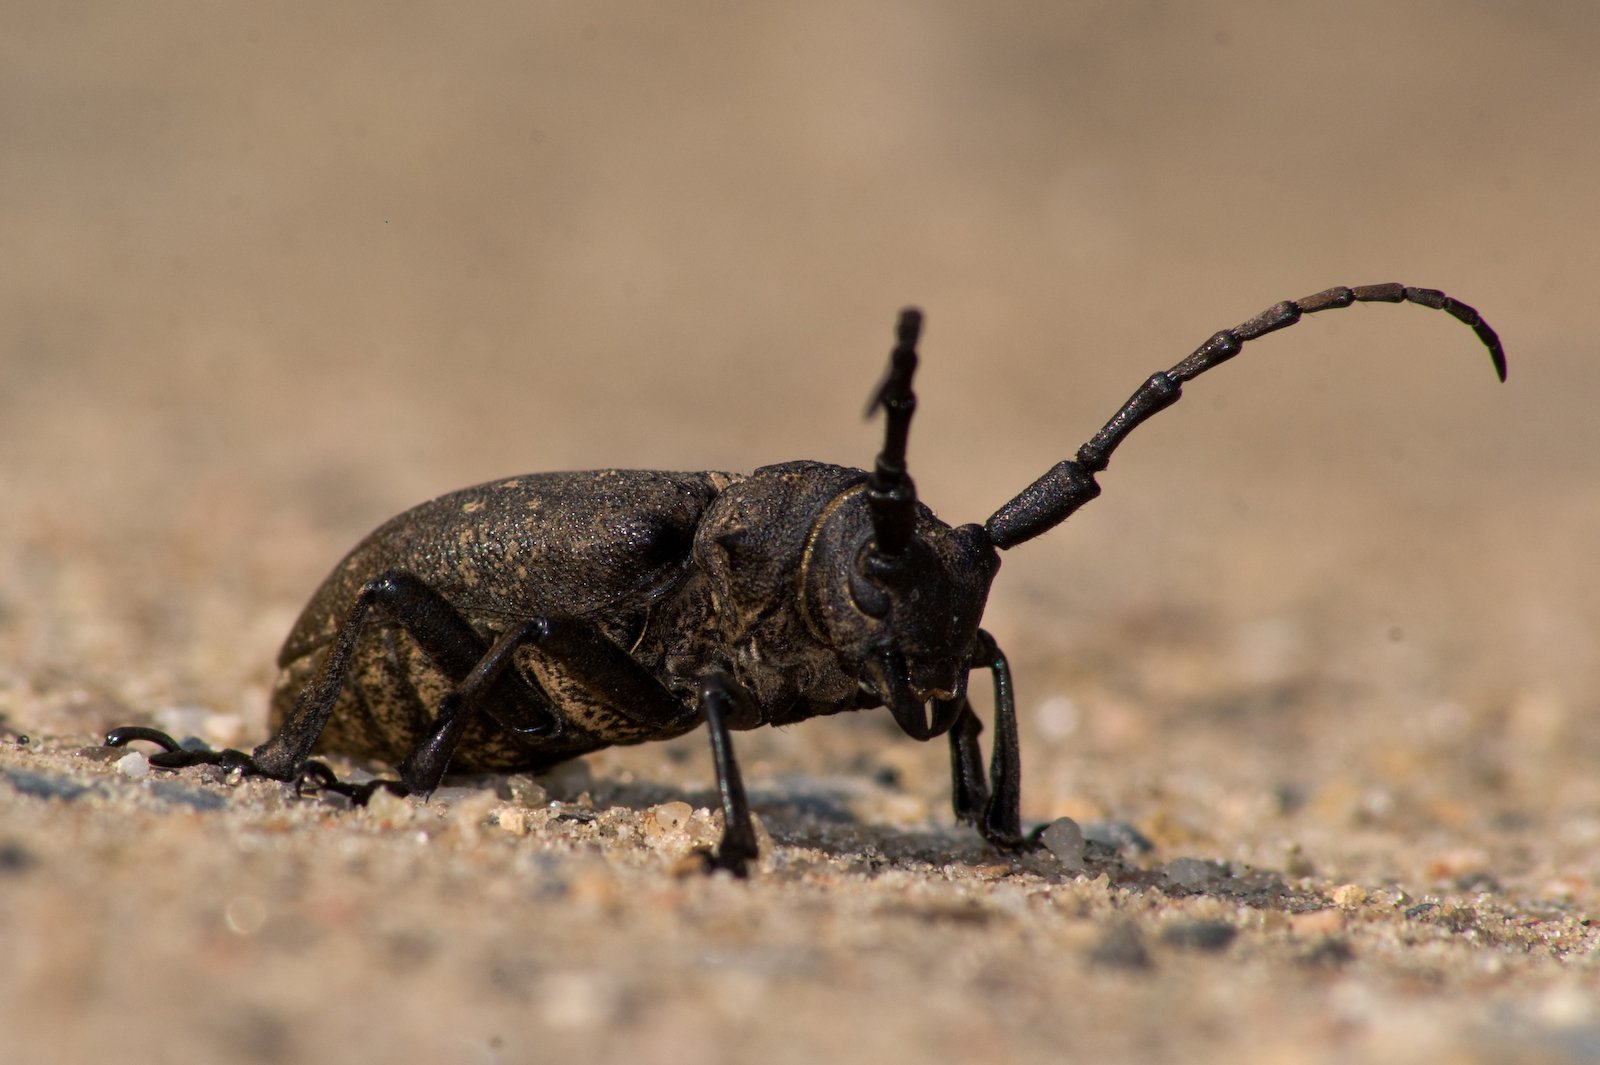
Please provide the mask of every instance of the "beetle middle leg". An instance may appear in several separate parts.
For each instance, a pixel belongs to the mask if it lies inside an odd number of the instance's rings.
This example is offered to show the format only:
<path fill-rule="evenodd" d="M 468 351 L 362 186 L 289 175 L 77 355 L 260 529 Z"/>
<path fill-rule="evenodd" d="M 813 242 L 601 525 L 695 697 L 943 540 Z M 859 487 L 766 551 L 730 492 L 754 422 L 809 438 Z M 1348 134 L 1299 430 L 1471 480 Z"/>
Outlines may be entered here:
<path fill-rule="evenodd" d="M 723 674 L 717 673 L 702 679 L 699 689 L 699 704 L 709 732 L 724 818 L 723 836 L 715 852 L 703 855 L 708 870 L 725 869 L 740 877 L 747 875 L 747 865 L 759 857 L 759 848 L 741 776 L 733 754 L 728 719 L 731 715 L 747 709 L 748 696 L 734 681 Z"/>
<path fill-rule="evenodd" d="M 308 763 L 321 787 L 347 795 L 359 804 L 365 802 L 380 786 L 398 794 L 429 794 L 437 788 L 473 717 L 472 711 L 488 694 L 513 662 L 515 651 L 525 644 L 535 642 L 548 635 L 550 626 L 546 619 L 537 618 L 521 622 L 501 635 L 467 675 L 441 699 L 435 715 L 434 728 L 397 767 L 399 781 L 381 779 L 357 785 L 341 782 L 321 772 L 321 763 Z"/>

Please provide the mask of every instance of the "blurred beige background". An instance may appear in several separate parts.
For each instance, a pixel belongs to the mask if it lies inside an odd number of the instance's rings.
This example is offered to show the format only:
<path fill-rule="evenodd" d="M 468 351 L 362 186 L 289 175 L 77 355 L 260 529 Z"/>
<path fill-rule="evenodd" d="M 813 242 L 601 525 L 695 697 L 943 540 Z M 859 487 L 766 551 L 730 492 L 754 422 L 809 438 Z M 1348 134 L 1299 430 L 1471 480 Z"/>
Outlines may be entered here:
<path fill-rule="evenodd" d="M 99 603 L 123 629 L 170 598 L 169 574 L 145 586 L 140 575 L 182 550 L 203 590 L 229 581 L 231 628 L 263 609 L 292 611 L 342 548 L 383 517 L 439 490 L 514 471 L 611 465 L 734 469 L 799 456 L 864 464 L 876 444 L 858 414 L 882 361 L 894 309 L 914 300 L 931 315 L 913 460 L 924 497 L 951 520 L 979 518 L 1091 433 L 1145 374 L 1274 300 L 1336 284 L 1395 279 L 1442 288 L 1481 308 L 1507 339 L 1513 379 L 1497 389 L 1470 334 L 1418 308 L 1358 308 L 1271 339 L 1202 384 L 1119 454 L 1103 500 L 1067 529 L 1011 558 L 998 596 L 1058 595 L 1064 625 L 1137 601 L 1246 579 L 1242 560 L 1294 544 L 1258 591 L 1271 596 L 1359 568 L 1432 589 L 1457 583 L 1497 608 L 1480 650 L 1554 684 L 1592 658 L 1574 631 L 1595 618 L 1585 554 L 1596 519 L 1588 288 L 1600 253 L 1594 241 L 1598 19 L 1589 4 L 1346 6 L 1321 18 L 1293 5 L 1230 4 L 900 5 L 303 5 L 244 10 L 210 5 L 9 5 L 0 57 L 0 284 L 7 557 L 41 543 L 121 584 Z M 7 587 L 12 610 L 49 616 L 60 592 L 27 564 Z M 242 663 L 270 656 L 270 639 L 248 645 Z M 1407 518 L 1439 524 L 1409 536 Z"/>
<path fill-rule="evenodd" d="M 236 717 L 256 740 L 277 644 L 310 591 L 346 548 L 381 519 L 437 492 L 512 472 L 602 466 L 740 469 L 800 456 L 865 465 L 878 443 L 860 412 L 887 354 L 895 309 L 914 301 L 930 315 L 910 458 L 923 498 L 950 521 L 979 520 L 1090 435 L 1146 375 L 1277 299 L 1381 280 L 1436 287 L 1479 307 L 1506 340 L 1511 381 L 1500 387 L 1473 335 L 1446 316 L 1412 307 L 1354 307 L 1255 343 L 1128 442 L 1103 480 L 1107 494 L 1061 530 L 1006 557 L 988 623 L 1017 662 L 1029 747 L 1028 817 L 1043 819 L 1089 801 L 1137 821 L 1145 785 L 1201 749 L 1243 777 L 1232 750 L 1254 731 L 1323 770 L 1400 750 L 1488 749 L 1529 810 L 1600 817 L 1587 770 L 1600 750 L 1600 635 L 1594 279 L 1600 275 L 1600 13 L 1589 3 L 1235 3 L 554 4 L 0 4 L 0 710 L 14 729 L 84 742 L 105 725 L 188 707 Z M 1325 698 L 1306 719 L 1184 717 L 1203 693 L 1289 675 L 1360 695 L 1356 707 Z M 771 775 L 803 761 L 805 739 L 750 738 Z M 1589 878 L 1600 866 L 1579 847 L 1562 869 Z"/>

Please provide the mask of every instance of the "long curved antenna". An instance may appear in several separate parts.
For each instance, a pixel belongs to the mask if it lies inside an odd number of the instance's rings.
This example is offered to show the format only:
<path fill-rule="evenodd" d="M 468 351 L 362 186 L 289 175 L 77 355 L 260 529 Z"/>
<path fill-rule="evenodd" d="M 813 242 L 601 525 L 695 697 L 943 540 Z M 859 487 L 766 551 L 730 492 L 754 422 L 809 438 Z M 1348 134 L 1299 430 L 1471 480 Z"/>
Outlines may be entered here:
<path fill-rule="evenodd" d="M 1216 333 L 1197 350 L 1168 371 L 1153 374 L 1106 425 L 1069 460 L 1062 461 L 994 513 L 984 525 L 994 546 L 1006 550 L 1052 529 L 1101 492 L 1094 475 L 1104 470 L 1117 446 L 1143 421 L 1178 401 L 1182 384 L 1235 356 L 1244 343 L 1298 322 L 1302 315 L 1364 302 L 1409 302 L 1448 313 L 1471 328 L 1489 350 L 1498 378 L 1504 382 L 1507 371 L 1505 353 L 1497 334 L 1475 309 L 1436 290 L 1408 287 L 1395 283 L 1355 287 L 1334 287 L 1297 301 L 1282 301 L 1235 328 Z"/>
<path fill-rule="evenodd" d="M 880 406 L 886 414 L 885 443 L 867 483 L 866 493 L 875 535 L 872 559 L 886 564 L 901 555 L 909 544 L 915 524 L 916 498 L 914 483 L 907 473 L 906 452 L 910 422 L 916 406 L 916 399 L 911 386 L 918 359 L 916 348 L 922 326 L 922 314 L 917 308 L 906 308 L 900 313 L 896 331 L 897 339 L 887 375 L 870 400 L 867 411 L 869 418 Z"/>

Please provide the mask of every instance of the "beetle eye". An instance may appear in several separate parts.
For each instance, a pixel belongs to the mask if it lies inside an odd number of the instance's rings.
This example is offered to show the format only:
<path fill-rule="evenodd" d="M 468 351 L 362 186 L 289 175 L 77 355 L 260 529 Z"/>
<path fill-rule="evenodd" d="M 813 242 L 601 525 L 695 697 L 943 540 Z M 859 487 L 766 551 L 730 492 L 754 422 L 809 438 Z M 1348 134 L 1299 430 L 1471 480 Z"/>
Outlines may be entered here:
<path fill-rule="evenodd" d="M 875 619 L 881 619 L 887 616 L 890 606 L 890 596 L 882 586 L 870 577 L 856 570 L 852 570 L 849 575 L 849 589 L 851 597 L 857 608 L 864 614 Z"/>

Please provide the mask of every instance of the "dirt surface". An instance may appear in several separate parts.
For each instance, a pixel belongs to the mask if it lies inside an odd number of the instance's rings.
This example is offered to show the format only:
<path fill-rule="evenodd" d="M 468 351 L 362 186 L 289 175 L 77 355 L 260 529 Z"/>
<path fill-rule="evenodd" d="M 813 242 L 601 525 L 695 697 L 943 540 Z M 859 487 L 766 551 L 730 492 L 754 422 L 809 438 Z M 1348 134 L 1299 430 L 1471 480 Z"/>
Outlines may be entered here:
<path fill-rule="evenodd" d="M 1600 274 L 1600 17 L 1589 3 L 1067 4 L 285 6 L 248 14 L 215 5 L 7 4 L 0 63 L 0 1016 L 7 1061 L 902 1061 L 1477 1062 L 1600 1061 L 1600 697 L 1593 279 Z M 682 875 L 681 859 L 717 831 L 705 737 L 595 756 L 552 777 L 455 781 L 429 803 L 386 800 L 365 811 L 202 770 L 159 774 L 94 745 L 108 725 L 148 722 L 219 744 L 259 742 L 278 642 L 340 554 L 382 519 L 440 491 L 516 472 L 610 466 L 733 470 L 798 457 L 867 464 L 878 432 L 859 418 L 904 302 L 929 313 L 911 462 L 922 496 L 948 520 L 979 520 L 1090 435 L 1147 374 L 1279 298 L 1389 279 L 1438 287 L 1480 307 L 1506 338 L 1512 377 L 1501 387 L 1472 333 L 1438 312 L 1386 305 L 1332 312 L 1249 346 L 1119 451 L 1099 503 L 1005 558 L 986 619 L 1018 675 L 1027 821 L 1134 828 L 1150 845 L 999 854 L 951 822 L 944 745 L 912 743 L 879 711 L 736 738 L 769 846 L 752 880 Z"/>

